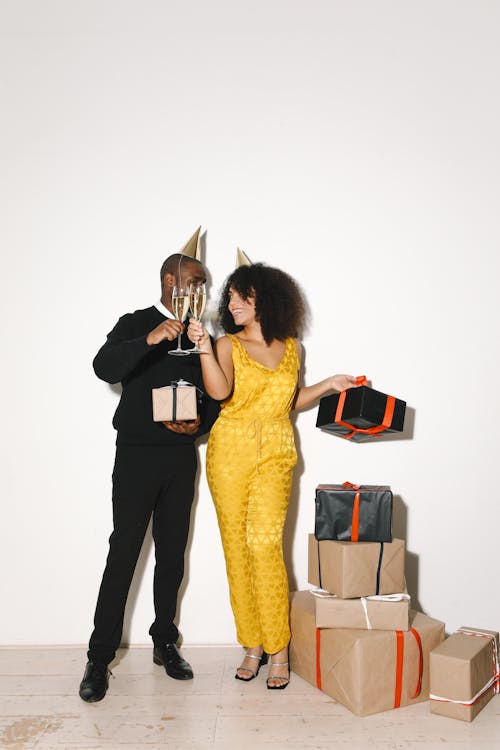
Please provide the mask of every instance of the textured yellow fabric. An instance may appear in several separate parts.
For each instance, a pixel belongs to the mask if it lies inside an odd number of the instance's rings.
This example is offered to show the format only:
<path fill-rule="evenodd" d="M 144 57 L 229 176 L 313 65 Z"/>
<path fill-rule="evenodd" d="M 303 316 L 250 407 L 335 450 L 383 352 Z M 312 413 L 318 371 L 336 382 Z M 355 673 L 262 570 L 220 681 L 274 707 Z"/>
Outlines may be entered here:
<path fill-rule="evenodd" d="M 231 602 L 236 624 L 238 642 L 248 648 L 263 645 L 266 652 L 275 653 L 287 645 L 290 638 L 287 576 L 282 554 L 282 535 L 288 503 L 293 469 L 296 463 L 296 452 L 289 414 L 296 390 L 299 364 L 295 341 L 287 338 L 283 359 L 274 370 L 252 359 L 236 336 L 230 335 L 234 368 L 234 388 L 231 397 L 222 404 L 219 417 L 211 431 L 207 449 L 207 477 L 217 513 L 226 562 Z"/>

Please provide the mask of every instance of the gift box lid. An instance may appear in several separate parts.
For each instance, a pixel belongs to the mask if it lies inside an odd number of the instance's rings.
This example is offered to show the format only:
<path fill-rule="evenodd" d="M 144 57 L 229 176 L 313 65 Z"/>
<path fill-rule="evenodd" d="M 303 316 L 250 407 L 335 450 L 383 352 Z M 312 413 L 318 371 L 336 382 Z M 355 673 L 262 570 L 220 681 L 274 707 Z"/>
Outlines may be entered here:
<path fill-rule="evenodd" d="M 347 492 L 353 495 L 358 491 L 366 493 L 379 493 L 388 491 L 392 494 L 390 486 L 380 485 L 368 485 L 346 486 L 347 483 L 343 484 L 321 484 L 316 487 L 316 492 L 321 491 L 326 491 Z"/>
<path fill-rule="evenodd" d="M 322 397 L 319 404 L 316 427 L 328 431 L 356 442 L 369 441 L 385 432 L 402 432 L 404 427 L 404 421 L 406 409 L 406 402 L 365 385 L 354 388 L 341 392 Z M 368 431 L 365 435 L 357 430 Z"/>
<path fill-rule="evenodd" d="M 361 386 L 357 388 L 348 389 L 342 414 L 342 419 L 357 427 L 363 428 L 381 424 L 383 420 L 388 396 L 384 393 L 368 386 Z M 391 422 L 390 429 L 394 431 L 400 431 L 403 429 L 406 404 L 403 400 L 395 398 L 394 414 Z M 335 397 L 339 394 L 333 394 Z"/>

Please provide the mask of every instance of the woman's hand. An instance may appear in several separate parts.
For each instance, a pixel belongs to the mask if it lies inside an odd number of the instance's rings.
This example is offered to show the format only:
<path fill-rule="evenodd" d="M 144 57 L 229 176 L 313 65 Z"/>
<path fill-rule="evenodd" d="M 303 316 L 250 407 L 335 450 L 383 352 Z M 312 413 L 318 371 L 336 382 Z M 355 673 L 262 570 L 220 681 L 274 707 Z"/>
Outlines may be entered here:
<path fill-rule="evenodd" d="M 210 338 L 208 332 L 199 320 L 192 318 L 191 317 L 187 331 L 187 335 L 191 342 L 201 348 L 205 348 L 210 345 Z"/>
<path fill-rule="evenodd" d="M 298 389 L 294 405 L 294 409 L 301 409 L 309 406 L 323 396 L 327 395 L 332 391 L 341 391 L 361 385 L 354 376 L 343 374 L 337 374 L 315 384 L 310 386 L 304 386 Z"/>
<path fill-rule="evenodd" d="M 341 391 L 354 387 L 359 387 L 360 383 L 356 383 L 356 377 L 350 375 L 342 374 L 337 374 L 329 378 L 330 386 L 330 390 Z"/>

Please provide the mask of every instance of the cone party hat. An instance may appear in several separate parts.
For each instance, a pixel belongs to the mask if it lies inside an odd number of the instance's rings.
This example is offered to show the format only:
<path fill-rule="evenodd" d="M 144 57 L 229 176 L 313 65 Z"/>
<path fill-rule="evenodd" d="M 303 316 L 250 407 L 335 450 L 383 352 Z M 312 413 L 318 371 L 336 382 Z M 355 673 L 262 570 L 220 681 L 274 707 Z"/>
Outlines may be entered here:
<path fill-rule="evenodd" d="M 200 234 L 201 226 L 196 229 L 196 230 L 190 239 L 186 243 L 179 252 L 181 254 L 192 258 L 198 261 L 202 260 L 201 259 L 200 246 L 199 238 L 200 240 Z"/>
<path fill-rule="evenodd" d="M 249 258 L 244 251 L 237 247 L 236 268 L 240 267 L 241 266 L 248 266 L 252 265 L 252 261 Z"/>

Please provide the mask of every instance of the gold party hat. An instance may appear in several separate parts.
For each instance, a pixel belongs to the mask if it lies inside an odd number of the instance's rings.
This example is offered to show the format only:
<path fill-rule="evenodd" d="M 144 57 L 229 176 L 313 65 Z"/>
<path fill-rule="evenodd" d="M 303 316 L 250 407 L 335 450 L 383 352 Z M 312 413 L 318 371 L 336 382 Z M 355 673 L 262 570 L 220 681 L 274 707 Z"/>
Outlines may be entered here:
<path fill-rule="evenodd" d="M 201 258 L 199 236 L 200 234 L 201 226 L 197 228 L 197 229 L 192 236 L 186 243 L 179 252 L 181 254 L 192 258 L 200 262 Z"/>
<path fill-rule="evenodd" d="M 237 247 L 236 268 L 240 267 L 241 266 L 248 266 L 252 265 L 252 261 L 249 258 L 244 251 Z"/>

